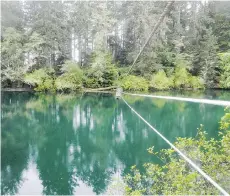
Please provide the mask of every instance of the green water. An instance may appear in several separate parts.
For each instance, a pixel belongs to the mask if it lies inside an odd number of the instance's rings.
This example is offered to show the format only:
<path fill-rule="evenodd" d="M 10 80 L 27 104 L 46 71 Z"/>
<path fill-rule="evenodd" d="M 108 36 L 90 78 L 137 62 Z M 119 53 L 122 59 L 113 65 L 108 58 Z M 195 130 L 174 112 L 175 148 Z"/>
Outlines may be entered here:
<path fill-rule="evenodd" d="M 82 194 L 104 194 L 114 178 L 121 178 L 128 173 L 131 166 L 136 164 L 140 169 L 144 162 L 152 162 L 161 163 L 161 161 L 147 153 L 146 149 L 152 146 L 157 150 L 169 147 L 166 143 L 147 127 L 125 104 L 122 100 L 116 100 L 111 94 L 98 94 L 94 93 L 81 95 L 47 95 L 28 93 L 4 92 L 2 96 L 1 115 L 2 136 L 1 147 L 1 188 L 2 194 L 47 194 L 52 195 L 57 194 L 61 195 Z M 195 137 L 200 124 L 204 124 L 209 137 L 218 137 L 218 123 L 224 112 L 224 108 L 220 106 L 147 98 L 139 97 L 125 96 L 126 100 L 147 120 L 172 142 L 178 137 Z M 225 99 L 230 100 L 230 93 L 226 93 Z"/>

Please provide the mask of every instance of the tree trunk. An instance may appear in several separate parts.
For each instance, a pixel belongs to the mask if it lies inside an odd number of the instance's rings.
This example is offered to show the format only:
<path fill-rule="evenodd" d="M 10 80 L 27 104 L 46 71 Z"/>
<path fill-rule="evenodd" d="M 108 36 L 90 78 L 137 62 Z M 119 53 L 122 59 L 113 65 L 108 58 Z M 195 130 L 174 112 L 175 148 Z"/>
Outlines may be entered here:
<path fill-rule="evenodd" d="M 82 46 L 81 41 L 81 37 L 79 34 L 78 39 L 78 45 L 79 59 L 79 63 L 81 67 L 82 65 Z"/>
<path fill-rule="evenodd" d="M 75 46 L 76 45 L 75 40 L 75 30 L 73 30 L 73 61 L 77 60 L 76 59 L 75 54 L 76 49 Z"/>
<path fill-rule="evenodd" d="M 132 69 L 137 60 L 142 53 L 144 49 L 149 42 L 154 33 L 155 33 L 160 25 L 163 21 L 166 15 L 171 9 L 172 5 L 173 5 L 174 1 L 170 1 L 166 6 L 162 14 L 157 23 L 154 27 L 150 35 L 145 43 L 141 49 L 139 53 L 133 63 L 131 67 L 127 73 L 126 75 L 128 75 Z"/>

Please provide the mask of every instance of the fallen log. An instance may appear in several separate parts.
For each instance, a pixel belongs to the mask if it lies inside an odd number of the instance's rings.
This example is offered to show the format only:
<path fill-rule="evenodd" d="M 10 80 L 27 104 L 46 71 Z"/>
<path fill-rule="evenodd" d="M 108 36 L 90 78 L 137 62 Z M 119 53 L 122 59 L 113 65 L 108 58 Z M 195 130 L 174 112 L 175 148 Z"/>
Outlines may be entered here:
<path fill-rule="evenodd" d="M 83 91 L 91 92 L 96 91 L 101 91 L 112 90 L 117 88 L 117 86 L 113 86 L 109 87 L 99 88 L 94 89 L 88 88 L 84 88 Z"/>
<path fill-rule="evenodd" d="M 1 91 L 11 91 L 24 92 L 30 92 L 35 91 L 33 89 L 29 88 L 1 88 Z"/>

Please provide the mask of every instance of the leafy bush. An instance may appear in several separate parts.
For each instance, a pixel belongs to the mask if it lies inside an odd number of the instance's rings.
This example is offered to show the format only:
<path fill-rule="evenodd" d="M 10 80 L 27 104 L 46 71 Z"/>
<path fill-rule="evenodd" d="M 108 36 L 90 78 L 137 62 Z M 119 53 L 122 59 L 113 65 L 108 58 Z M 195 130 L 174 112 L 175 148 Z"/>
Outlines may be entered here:
<path fill-rule="evenodd" d="M 52 69 L 38 69 L 40 70 L 36 70 L 31 73 L 27 73 L 24 78 L 24 82 L 35 87 L 35 90 L 38 91 L 55 91 L 56 88 L 55 85 L 54 70 Z"/>
<path fill-rule="evenodd" d="M 172 75 L 174 86 L 174 88 L 179 88 L 177 89 L 184 88 L 204 88 L 204 83 L 199 77 L 193 76 L 189 73 L 185 67 L 176 67 L 175 70 L 173 77 Z"/>
<path fill-rule="evenodd" d="M 128 67 L 120 67 L 118 68 L 118 72 L 119 76 L 122 76 L 120 77 L 125 76 L 126 73 L 127 75 L 128 70 L 129 72 L 130 66 L 126 66 Z"/>
<path fill-rule="evenodd" d="M 121 87 L 125 90 L 134 91 L 147 91 L 149 86 L 148 82 L 144 78 L 132 75 L 130 75 L 125 77 L 119 82 L 119 83 Z"/>
<path fill-rule="evenodd" d="M 221 118 L 220 127 L 221 130 L 226 130 L 230 131 L 230 107 L 229 107 L 225 109 L 225 115 Z"/>
<path fill-rule="evenodd" d="M 83 83 L 84 87 L 89 88 L 98 88 L 100 87 L 99 80 L 98 82 L 97 78 L 90 76 L 92 74 L 90 74 L 87 72 L 86 72 L 84 77 L 83 79 Z"/>
<path fill-rule="evenodd" d="M 177 88 L 188 88 L 190 86 L 189 83 L 189 76 L 190 76 L 188 72 L 185 67 L 177 67 L 176 66 L 175 71 L 173 78 L 174 82 L 174 87 Z"/>
<path fill-rule="evenodd" d="M 90 69 L 86 71 L 84 81 L 84 86 L 91 88 L 104 87 L 112 86 L 117 78 L 118 76 L 118 72 L 116 66 L 115 68 L 115 64 L 112 63 L 112 56 L 109 54 L 104 52 L 98 51 L 95 55 L 93 59 L 93 62 Z"/>
<path fill-rule="evenodd" d="M 83 72 L 76 63 L 70 61 L 66 61 L 63 65 L 61 69 L 61 71 L 64 73 L 56 79 L 55 83 L 57 90 L 65 91 L 66 90 L 76 90 L 82 87 L 83 76 Z"/>
<path fill-rule="evenodd" d="M 174 84 L 174 88 L 204 88 L 204 86 L 203 82 L 199 77 L 193 76 L 188 72 L 188 70 L 191 66 L 190 61 L 190 56 L 188 55 L 184 55 L 177 55 L 174 62 L 176 67 L 175 68 L 173 76 L 172 74 L 172 79 Z"/>
<path fill-rule="evenodd" d="M 154 152 L 153 147 L 148 149 L 149 152 L 154 155 L 163 160 L 164 164 L 162 165 L 150 163 L 144 164 L 145 171 L 142 174 L 134 165 L 132 168 L 132 172 L 126 176 L 126 193 L 132 195 L 136 194 L 153 195 L 188 195 L 186 194 L 195 195 L 216 195 L 220 193 L 214 186 L 206 181 L 198 172 L 193 170 L 188 163 L 181 159 L 180 158 L 173 149 L 165 149 L 160 151 L 160 153 Z M 224 131 L 220 133 L 221 138 L 218 140 L 213 139 L 208 140 L 202 126 L 201 127 L 196 138 L 177 138 L 176 147 L 182 150 L 188 157 L 196 162 L 201 168 L 204 171 L 215 181 L 223 187 L 228 193 L 230 190 L 229 182 L 230 176 L 230 153 L 229 149 L 230 137 L 230 132 L 229 128 L 230 122 L 229 111 L 221 121 L 221 127 Z"/>
<path fill-rule="evenodd" d="M 222 71 L 220 81 L 220 86 L 224 88 L 230 88 L 230 53 L 221 53 L 219 54 L 221 67 Z"/>
<path fill-rule="evenodd" d="M 153 76 L 151 81 L 150 83 L 150 87 L 151 87 L 162 90 L 171 88 L 173 85 L 172 81 L 173 82 L 170 78 L 167 77 L 164 71 L 165 70 L 160 70 L 158 73 Z"/>
<path fill-rule="evenodd" d="M 194 76 L 190 76 L 189 79 L 189 85 L 191 88 L 198 89 L 204 88 L 204 83 L 201 78 Z"/>
<path fill-rule="evenodd" d="M 175 70 L 174 74 L 170 77 L 167 77 L 166 73 L 162 70 L 161 70 L 156 74 L 152 77 L 152 79 L 150 83 L 150 87 L 157 89 L 162 90 L 173 88 L 204 88 L 203 82 L 202 81 L 199 77 L 193 76 L 186 70 L 186 68 L 181 67 L 177 67 Z"/>

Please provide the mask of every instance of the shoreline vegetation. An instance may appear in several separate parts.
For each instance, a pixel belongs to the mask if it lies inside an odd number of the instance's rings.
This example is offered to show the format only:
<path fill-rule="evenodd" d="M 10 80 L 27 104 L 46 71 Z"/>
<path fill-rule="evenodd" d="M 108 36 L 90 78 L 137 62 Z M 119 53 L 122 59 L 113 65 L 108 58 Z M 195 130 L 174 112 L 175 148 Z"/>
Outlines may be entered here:
<path fill-rule="evenodd" d="M 145 163 L 143 166 L 146 170 L 142 173 L 133 165 L 131 173 L 125 176 L 125 191 L 126 195 L 184 195 L 188 194 L 197 195 L 217 195 L 221 193 L 210 183 L 196 171 L 185 161 L 179 157 L 173 149 L 163 149 L 159 152 L 154 151 L 154 146 L 148 149 L 148 151 L 151 155 L 156 156 L 161 159 L 164 164 L 162 165 L 151 163 Z M 174 145 L 178 148 L 183 150 L 185 154 L 197 163 L 201 168 L 208 175 L 228 192 L 230 191 L 229 181 L 230 173 L 230 153 L 229 149 L 230 139 L 230 108 L 225 108 L 225 114 L 221 119 L 219 123 L 219 139 L 207 139 L 207 132 L 205 132 L 205 127 L 201 125 L 195 138 L 178 138 Z"/>
<path fill-rule="evenodd" d="M 58 75 L 54 68 L 43 68 L 34 70 L 21 76 L 22 77 L 20 81 L 12 81 L 8 79 L 4 81 L 3 77 L 2 84 L 3 89 L 31 89 L 36 91 L 51 92 L 66 92 L 86 90 L 89 91 L 100 90 L 106 90 L 114 88 L 118 86 L 122 87 L 126 91 L 138 91 L 143 92 L 164 90 L 181 89 L 187 90 L 196 89 L 229 89 L 230 85 L 229 81 L 230 77 L 230 53 L 223 54 L 225 59 L 219 60 L 219 63 L 225 66 L 227 71 L 219 72 L 219 81 L 211 86 L 207 85 L 202 77 L 192 75 L 184 65 L 190 62 L 182 60 L 181 64 L 175 64 L 175 67 L 170 69 L 172 73 L 167 75 L 164 70 L 160 70 L 150 76 L 145 77 L 138 75 L 126 75 L 126 70 L 119 68 L 119 66 L 112 63 L 113 60 L 111 54 L 107 53 L 106 57 L 100 59 L 100 63 L 94 61 L 97 65 L 96 69 L 93 65 L 88 68 L 80 68 L 79 64 L 72 61 L 66 61 L 61 67 Z"/>
<path fill-rule="evenodd" d="M 125 91 L 137 91 L 144 92 L 156 90 L 221 88 L 230 89 L 230 12 L 230 2 L 175 2 L 171 9 L 158 29 L 146 46 L 132 69 L 132 73 L 128 72 L 131 66 L 151 32 L 154 25 L 159 19 L 167 3 L 159 1 L 149 2 L 57 2 L 48 1 L 36 2 L 27 2 L 16 1 L 14 2 L 2 2 L 1 70 L 1 88 L 30 88 L 40 92 L 65 92 L 78 91 L 82 89 L 97 89 L 120 85 Z"/>
<path fill-rule="evenodd" d="M 76 91 L 72 91 L 65 94 L 67 94 L 83 92 L 102 92 L 111 93 L 116 92 L 116 87 L 112 86 L 114 87 L 97 88 L 93 89 L 89 88 L 81 88 L 83 89 Z M 166 92 L 175 90 L 179 90 L 183 92 L 184 91 L 195 91 L 197 90 L 202 91 L 209 90 L 226 91 L 230 91 L 230 88 L 218 88 L 194 89 L 189 88 L 187 89 L 177 89 L 159 90 L 157 89 L 145 92 L 145 93 L 160 92 Z M 34 92 L 38 93 L 37 91 L 31 88 L 1 88 L 2 93 L 3 92 L 8 92 L 6 91 L 13 92 Z M 142 93 L 144 92 L 138 91 L 128 91 L 126 92 L 137 93 Z M 58 92 L 49 92 L 49 91 L 46 93 L 60 93 Z M 45 93 L 43 92 L 42 92 L 40 93 Z"/>
<path fill-rule="evenodd" d="M 170 2 L 164 1 L 21 1 L 1 1 L 1 91 L 25 91 L 38 92 L 38 96 L 28 93 L 33 98 L 27 102 L 22 93 L 8 93 L 13 99 L 6 97 L 5 112 L 2 118 L 5 122 L 5 142 L 3 146 L 16 166 L 10 168 L 5 158 L 5 179 L 9 186 L 5 186 L 7 192 L 12 187 L 12 193 L 17 192 L 16 185 L 20 186 L 18 175 L 27 164 L 27 152 L 32 151 L 36 156 L 38 165 L 42 171 L 43 183 L 44 193 L 56 193 L 63 188 L 71 192 L 78 185 L 75 177 L 67 170 L 79 172 L 78 167 L 83 168 L 81 175 L 86 179 L 93 177 L 87 187 L 101 183 L 106 187 L 105 179 L 107 174 L 100 166 L 112 161 L 103 158 L 112 153 L 117 155 L 117 149 L 121 154 L 119 162 L 123 164 L 123 157 L 127 158 L 129 167 L 137 162 L 135 157 L 143 154 L 137 149 L 146 141 L 141 138 L 148 138 L 148 132 L 134 123 L 128 110 L 122 110 L 109 94 L 109 99 L 100 101 L 97 94 L 84 100 L 83 96 L 85 92 L 108 93 L 120 86 L 124 92 L 152 93 L 164 95 L 169 91 L 176 91 L 171 95 L 176 95 L 177 91 L 192 91 L 196 93 L 183 93 L 189 96 L 222 99 L 229 99 L 228 91 L 223 97 L 201 95 L 200 91 L 210 90 L 216 96 L 213 89 L 230 90 L 230 1 L 175 1 L 168 12 L 164 12 L 166 5 Z M 133 165 L 131 173 L 125 176 L 125 194 L 130 195 L 187 195 L 218 195 L 219 193 L 211 184 L 206 181 L 171 149 L 164 149 L 156 153 L 153 146 L 147 151 L 162 160 L 164 165 L 149 163 L 144 164 L 144 173 Z M 230 108 L 226 108 L 226 115 L 221 120 L 219 138 L 208 139 L 202 125 L 198 130 L 197 137 L 177 138 L 175 145 L 180 149 L 225 189 L 230 193 Z M 166 131 L 172 133 L 171 117 L 178 111 L 175 133 L 183 126 L 182 132 L 186 131 L 185 123 L 179 126 L 183 120 L 189 126 L 199 118 L 203 121 L 203 116 L 214 117 L 217 113 L 206 111 L 205 104 L 196 105 L 184 103 L 171 105 L 164 100 L 153 100 L 159 110 L 155 113 L 159 118 L 155 123 L 165 117 L 164 123 L 170 128 Z M 127 96 L 128 101 L 132 103 L 136 101 L 147 115 L 151 118 L 149 104 L 154 102 L 148 98 L 145 105 L 138 103 L 143 97 Z M 143 129 L 143 133 L 137 143 L 133 142 L 136 129 Z M 78 161 L 71 162 L 70 167 L 64 163 L 69 154 Z M 93 171 L 86 165 L 88 159 L 97 169 Z M 132 131 L 129 138 L 122 124 Z M 103 171 L 103 176 L 98 180 L 97 172 Z M 200 112 L 198 116 L 193 113 L 194 108 Z M 33 146 L 28 142 L 33 141 L 40 139 Z M 90 153 L 91 149 L 95 149 L 95 157 Z M 89 143 L 84 142 L 80 137 L 88 139 Z M 111 151 L 108 147 L 112 145 L 116 150 Z M 33 132 L 27 130 L 35 130 L 35 137 L 31 137 Z M 55 174 L 49 178 L 47 171 Z M 210 125 L 214 118 L 207 118 Z M 185 107 L 190 115 L 184 115 Z M 163 109 L 164 105 L 169 106 L 167 111 Z M 113 140 L 120 143 L 119 149 Z M 82 164 L 91 170 L 85 171 Z M 76 103 L 77 96 L 83 98 Z M 115 111 L 117 116 L 110 120 Z M 82 91 L 81 95 L 71 94 Z M 15 94 L 20 94 L 20 102 Z M 128 145 L 127 153 L 122 153 Z M 67 178 L 74 182 L 71 186 Z M 23 155 L 20 148 L 26 149 Z M 84 147 L 77 146 L 76 145 L 84 143 Z M 94 164 L 97 157 L 100 162 Z M 113 128 L 108 133 L 108 126 Z M 79 165 L 72 170 L 72 165 Z M 11 177 L 16 173 L 16 180 Z M 57 182 L 49 183 L 57 178 Z M 34 150 L 39 149 L 38 154 Z M 59 168 L 63 168 L 64 174 Z"/>
<path fill-rule="evenodd" d="M 153 146 L 147 149 L 151 157 L 154 156 L 161 160 L 162 164 L 148 163 L 144 163 L 143 166 L 144 170 L 140 171 L 135 165 L 132 166 L 130 173 L 125 176 L 124 180 L 114 179 L 113 183 L 108 188 L 108 193 L 111 195 L 115 193 L 119 195 L 188 195 L 186 194 L 195 195 L 216 195 L 220 194 L 219 190 L 210 183 L 196 171 L 171 148 L 158 151 L 156 151 Z M 208 139 L 207 134 L 203 125 L 199 127 L 195 138 L 190 137 L 184 138 L 178 137 L 174 145 L 185 153 L 191 159 L 207 174 L 226 191 L 230 191 L 229 181 L 230 173 L 230 153 L 229 149 L 230 137 L 230 108 L 225 108 L 225 115 L 220 119 L 218 132 L 219 138 L 217 139 L 212 138 Z"/>

